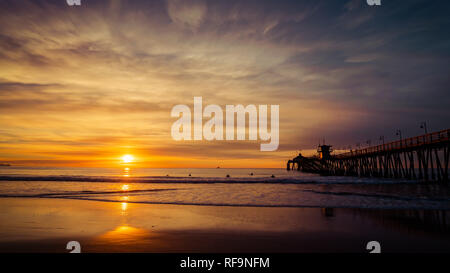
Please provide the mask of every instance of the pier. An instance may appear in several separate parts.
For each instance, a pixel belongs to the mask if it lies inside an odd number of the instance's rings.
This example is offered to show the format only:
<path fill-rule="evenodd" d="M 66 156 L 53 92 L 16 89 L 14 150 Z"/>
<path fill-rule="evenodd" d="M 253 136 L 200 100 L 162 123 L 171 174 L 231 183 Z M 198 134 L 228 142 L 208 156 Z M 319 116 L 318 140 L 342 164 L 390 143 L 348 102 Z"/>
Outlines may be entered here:
<path fill-rule="evenodd" d="M 300 154 L 287 162 L 287 170 L 295 170 L 326 175 L 373 177 L 409 179 L 415 179 L 429 181 L 449 182 L 449 176 L 448 172 L 450 151 L 450 129 L 440 131 L 413 137 L 343 153 L 337 154 L 333 154 L 332 145 L 319 145 L 318 150 L 318 155 L 310 157 L 305 157 Z"/>

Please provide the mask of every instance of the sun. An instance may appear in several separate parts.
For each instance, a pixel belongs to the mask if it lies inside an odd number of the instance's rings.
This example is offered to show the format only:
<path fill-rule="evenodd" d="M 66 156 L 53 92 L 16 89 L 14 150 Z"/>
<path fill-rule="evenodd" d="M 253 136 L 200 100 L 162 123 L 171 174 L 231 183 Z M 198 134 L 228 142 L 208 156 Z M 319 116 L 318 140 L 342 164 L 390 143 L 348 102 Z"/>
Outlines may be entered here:
<path fill-rule="evenodd" d="M 134 157 L 132 155 L 126 154 L 128 155 L 123 155 L 122 157 L 122 161 L 125 163 L 130 163 L 134 161 Z"/>

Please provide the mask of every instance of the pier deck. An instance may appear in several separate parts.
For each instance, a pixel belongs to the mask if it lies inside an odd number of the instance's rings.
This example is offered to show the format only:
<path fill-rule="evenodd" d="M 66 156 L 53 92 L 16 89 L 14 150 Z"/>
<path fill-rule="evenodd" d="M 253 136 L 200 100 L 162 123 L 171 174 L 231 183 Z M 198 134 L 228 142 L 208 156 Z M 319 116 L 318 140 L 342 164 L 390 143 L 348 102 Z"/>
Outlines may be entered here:
<path fill-rule="evenodd" d="M 318 151 L 320 155 L 312 157 L 304 157 L 300 155 L 287 162 L 287 170 L 296 169 L 300 171 L 317 173 L 329 175 L 344 175 L 368 177 L 377 177 L 394 178 L 413 179 L 443 181 L 449 182 L 448 172 L 450 151 L 450 129 L 440 131 L 404 139 L 379 145 L 356 150 L 339 154 L 332 154 L 331 146 L 325 145 L 320 145 Z"/>

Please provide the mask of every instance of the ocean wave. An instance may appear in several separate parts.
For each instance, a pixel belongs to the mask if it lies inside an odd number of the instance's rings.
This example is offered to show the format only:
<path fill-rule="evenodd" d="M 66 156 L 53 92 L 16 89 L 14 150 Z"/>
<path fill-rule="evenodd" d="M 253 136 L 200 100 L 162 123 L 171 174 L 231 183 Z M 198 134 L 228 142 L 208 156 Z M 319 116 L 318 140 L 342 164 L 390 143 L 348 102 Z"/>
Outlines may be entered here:
<path fill-rule="evenodd" d="M 254 207 L 311 207 L 397 209 L 401 208 L 416 209 L 439 209 L 450 210 L 450 190 L 442 185 L 403 180 L 351 177 L 304 175 L 275 173 L 276 177 L 270 177 L 272 172 L 258 173 L 257 177 L 246 177 L 244 172 L 227 177 L 228 170 L 223 175 L 215 172 L 214 176 L 192 177 L 170 174 L 170 176 L 139 176 L 125 177 L 117 175 L 92 174 L 86 175 L 74 173 L 70 174 L 13 174 L 9 173 L 0 175 L 0 198 L 47 198 L 129 203 L 180 205 Z"/>
<path fill-rule="evenodd" d="M 81 191 L 67 192 L 53 193 L 25 194 L 0 194 L 0 198 L 3 197 L 10 197 L 33 198 L 63 198 L 67 197 L 68 198 L 72 196 L 98 195 L 104 194 L 107 195 L 115 194 L 119 194 L 123 195 L 124 193 L 128 194 L 145 193 L 154 192 L 169 191 L 173 191 L 178 189 L 148 189 L 146 190 L 129 190 L 125 191 L 121 190 L 119 191 L 85 191 L 87 190 Z"/>
<path fill-rule="evenodd" d="M 439 197 L 406 195 L 402 196 L 393 194 L 352 192 L 344 191 L 325 191 L 313 189 L 304 189 L 299 191 L 277 192 L 267 190 L 262 194 L 255 194 L 250 188 L 239 192 L 229 191 L 225 194 L 218 194 L 216 189 L 211 188 L 207 189 L 202 188 L 165 188 L 123 191 L 119 190 L 108 190 L 88 191 L 84 190 L 57 192 L 42 192 L 35 194 L 16 193 L 0 194 L 0 198 L 34 198 L 65 199 L 122 203 L 151 204 L 182 205 L 211 206 L 252 207 L 290 207 L 305 208 L 309 207 L 356 208 L 387 209 L 435 209 L 450 210 L 450 199 L 443 196 Z M 336 196 L 332 198 L 326 197 L 319 197 L 324 196 Z M 302 192 L 308 195 L 295 193 Z M 285 194 L 282 198 L 280 194 Z"/>
<path fill-rule="evenodd" d="M 231 207 L 259 207 L 263 208 L 265 207 L 269 208 L 273 207 L 280 208 L 347 208 L 370 209 L 410 209 L 433 210 L 450 210 L 450 206 L 447 204 L 431 202 L 427 204 L 413 204 L 406 202 L 402 204 L 355 204 L 345 203 L 335 204 L 331 203 L 327 204 L 292 204 L 288 203 L 268 204 L 246 203 L 235 203 L 219 202 L 215 203 L 209 202 L 196 202 L 174 201 L 166 202 L 168 201 L 131 201 L 115 200 L 104 198 L 92 198 L 81 196 L 74 196 L 34 197 L 26 196 L 28 197 L 18 196 L 16 197 L 25 198 L 47 198 L 66 199 L 90 201 L 120 203 L 159 205 L 174 205 L 197 206 Z M 15 198 L 16 196 L 8 196 L 11 198 Z"/>
<path fill-rule="evenodd" d="M 264 177 L 247 178 L 239 177 L 187 177 L 165 176 L 153 176 L 131 177 L 107 176 L 68 176 L 64 175 L 44 176 L 9 175 L 7 176 L 0 176 L 0 181 L 25 181 L 29 182 L 36 181 L 84 182 L 97 182 L 120 183 L 167 183 L 200 184 L 225 183 L 253 183 L 276 184 L 353 184 L 357 183 L 376 184 L 416 184 L 421 182 L 415 181 L 372 178 L 346 177 L 322 177 L 318 176 L 313 178 L 309 177 L 284 177 L 280 178 Z"/>
<path fill-rule="evenodd" d="M 446 202 L 450 202 L 450 198 L 441 198 L 419 197 L 403 196 L 393 195 L 379 194 L 375 194 L 369 193 L 371 194 L 352 192 L 338 192 L 328 191 L 308 190 L 302 190 L 305 192 L 310 192 L 318 194 L 330 195 L 345 196 L 352 196 L 363 197 L 378 198 L 389 199 L 407 201 L 421 201 L 419 200 L 426 201 Z"/>

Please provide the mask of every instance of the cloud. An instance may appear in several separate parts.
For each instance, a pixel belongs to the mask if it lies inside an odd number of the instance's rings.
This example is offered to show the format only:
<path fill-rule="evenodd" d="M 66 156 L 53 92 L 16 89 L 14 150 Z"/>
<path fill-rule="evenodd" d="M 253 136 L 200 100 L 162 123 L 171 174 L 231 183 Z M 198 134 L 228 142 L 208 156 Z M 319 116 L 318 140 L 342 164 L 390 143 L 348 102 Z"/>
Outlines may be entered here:
<path fill-rule="evenodd" d="M 430 120 L 435 129 L 448 127 L 450 98 L 448 92 L 449 36 L 444 32 L 450 24 L 446 11 L 450 5 L 443 1 L 412 0 L 407 2 L 387 1 L 380 10 L 364 5 L 364 1 L 161 1 L 90 1 L 78 8 L 69 7 L 62 1 L 43 1 L 0 1 L 0 122 L 4 147 L 14 147 L 17 156 L 26 155 L 31 146 L 39 147 L 44 139 L 46 148 L 59 147 L 63 153 L 55 153 L 55 159 L 68 157 L 64 149 L 90 144 L 102 154 L 105 147 L 130 146 L 144 154 L 151 150 L 161 158 L 165 154 L 181 159 L 190 153 L 191 159 L 220 158 L 239 159 L 260 158 L 277 166 L 283 156 L 296 147 L 304 149 L 315 145 L 318 139 L 325 137 L 340 144 L 353 143 L 349 131 L 359 138 L 366 138 L 373 134 L 388 134 L 391 129 L 403 125 L 416 127 L 418 120 Z M 236 144 L 223 143 L 181 144 L 170 141 L 171 107 L 177 104 L 191 104 L 194 96 L 202 96 L 206 104 L 280 104 L 280 151 L 269 155 L 259 155 L 257 144 L 248 142 Z"/>
<path fill-rule="evenodd" d="M 207 6 L 205 1 L 193 0 L 168 0 L 167 5 L 168 13 L 173 22 L 181 26 L 194 30 L 198 28 L 203 21 L 205 16 L 207 12 Z"/>

